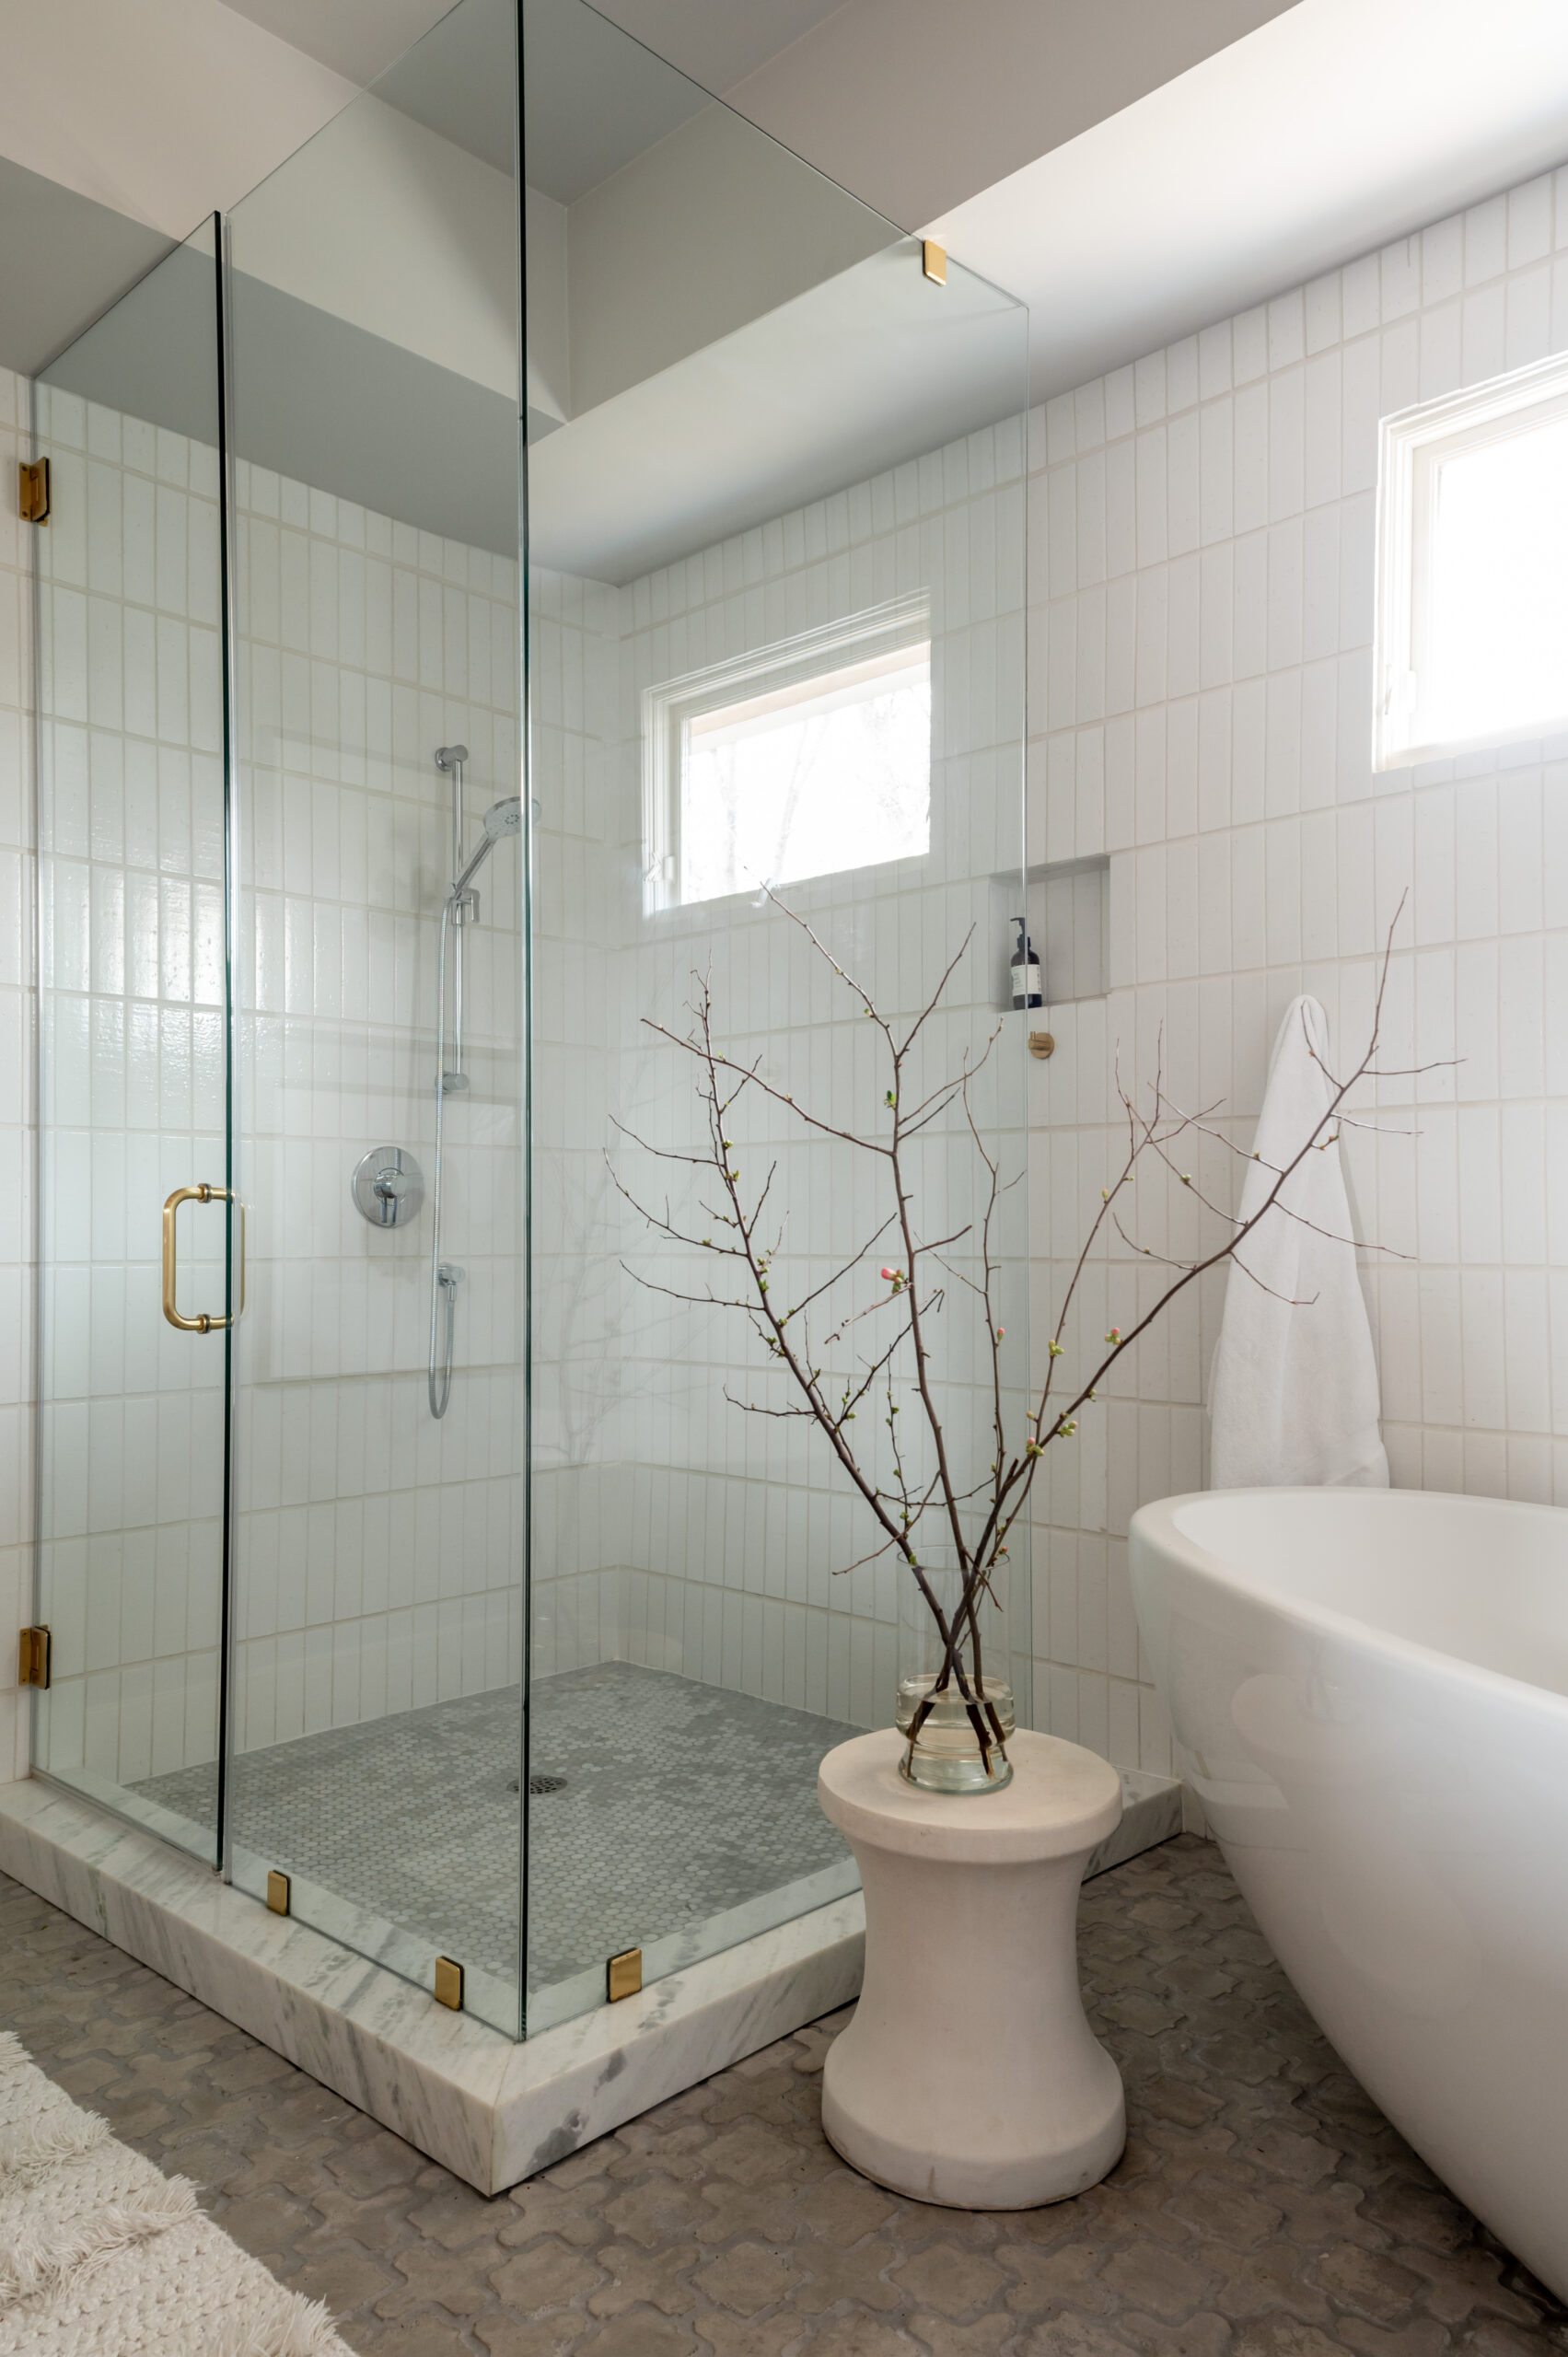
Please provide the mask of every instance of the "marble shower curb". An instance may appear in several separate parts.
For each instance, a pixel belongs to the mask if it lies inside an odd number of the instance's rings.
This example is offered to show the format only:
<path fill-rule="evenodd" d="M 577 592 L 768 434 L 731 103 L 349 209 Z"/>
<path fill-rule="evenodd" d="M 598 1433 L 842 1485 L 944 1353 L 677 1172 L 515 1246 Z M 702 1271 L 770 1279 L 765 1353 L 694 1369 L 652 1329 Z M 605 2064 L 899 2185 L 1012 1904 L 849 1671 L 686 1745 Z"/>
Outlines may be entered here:
<path fill-rule="evenodd" d="M 192 1859 L 38 1780 L 0 1785 L 0 1869 L 277 2051 L 487 2195 L 501 2191 L 703 2078 L 851 2000 L 858 1991 L 863 1952 L 864 1908 L 858 1892 L 656 1982 L 640 1995 L 579 2016 L 518 2044 L 471 2017 L 439 2007 L 432 1997 L 294 1919 L 276 1916 Z"/>
<path fill-rule="evenodd" d="M 280 1916 L 163 1841 L 38 1779 L 0 1784 L 0 1869 L 248 2032 L 487 2195 L 499 2192 L 726 2066 L 853 2000 L 860 1991 L 865 1908 L 858 1891 L 656 1980 L 638 1996 L 595 2009 L 517 2043 L 472 2016 L 443 2009 L 424 1991 L 302 1922 Z M 1124 1817 L 1087 1863 L 1086 1879 L 1180 1831 L 1180 1786 L 1167 1779 L 1123 1771 Z"/>

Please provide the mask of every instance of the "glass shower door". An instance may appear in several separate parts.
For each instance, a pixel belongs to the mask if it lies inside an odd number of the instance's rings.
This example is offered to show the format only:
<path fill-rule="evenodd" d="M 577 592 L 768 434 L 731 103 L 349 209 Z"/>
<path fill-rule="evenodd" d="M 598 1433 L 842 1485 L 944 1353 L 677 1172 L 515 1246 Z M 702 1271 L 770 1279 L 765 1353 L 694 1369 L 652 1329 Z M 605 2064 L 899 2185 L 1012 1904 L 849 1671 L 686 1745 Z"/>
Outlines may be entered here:
<path fill-rule="evenodd" d="M 234 209 L 229 222 L 236 535 L 238 1155 L 251 1214 L 250 1305 L 237 1339 L 234 1699 L 228 1855 L 234 1883 L 512 2035 L 518 2033 L 522 1719 L 523 845 L 518 715 L 518 215 L 513 163 L 517 56 L 507 8 L 461 0 L 422 41 Z"/>
<path fill-rule="evenodd" d="M 856 1887 L 854 1862 L 815 1797 L 824 1752 L 893 1718 L 907 1573 L 768 1348 L 726 1189 L 734 1176 L 757 1214 L 771 1302 L 794 1305 L 862 1469 L 886 1496 L 935 1494 L 907 1354 L 887 1361 L 886 1264 L 904 1259 L 873 1150 L 887 1137 L 889 1080 L 849 971 L 905 1033 L 942 991 L 905 1071 L 908 1102 L 930 1104 L 905 1150 L 918 1235 L 942 1251 L 936 1397 L 955 1455 L 982 1485 L 999 1411 L 1021 1427 L 1027 1360 L 1027 1049 L 1008 963 L 1025 896 L 1022 795 L 1026 314 L 1013 299 L 879 217 L 577 0 L 524 0 L 525 174 L 528 245 L 528 748 L 533 801 L 528 1997 L 529 2035 L 842 1899 Z M 1010 1639 L 989 1637 L 1028 1724 L 1028 1562 L 1014 1538 Z M 738 1083 L 710 1127 L 698 1033 L 704 1008 Z M 987 1243 L 984 1177 L 969 1111 L 1001 1167 Z M 985 1332 L 987 1259 L 998 1331 Z"/>
<path fill-rule="evenodd" d="M 227 1366 L 230 1337 L 226 896 L 226 696 L 223 643 L 224 476 L 220 452 L 220 300 L 215 235 L 210 225 L 176 250 L 41 374 L 34 388 L 34 448 L 51 466 L 51 516 L 36 532 L 39 788 L 41 1371 L 37 1616 L 52 1633 L 52 1684 L 35 1699 L 34 1767 L 215 1864 L 220 1842 Z"/>

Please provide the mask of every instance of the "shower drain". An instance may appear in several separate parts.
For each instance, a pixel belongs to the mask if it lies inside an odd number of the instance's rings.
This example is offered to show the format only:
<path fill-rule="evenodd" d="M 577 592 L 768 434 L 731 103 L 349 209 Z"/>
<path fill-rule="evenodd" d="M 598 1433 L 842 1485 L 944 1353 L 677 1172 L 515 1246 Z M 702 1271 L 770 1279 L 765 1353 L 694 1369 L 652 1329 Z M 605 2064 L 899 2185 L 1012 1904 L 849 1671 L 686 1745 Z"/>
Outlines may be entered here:
<path fill-rule="evenodd" d="M 528 1785 L 530 1796 L 540 1796 L 552 1794 L 565 1788 L 567 1780 L 563 1775 L 541 1772 L 529 1775 Z M 516 1793 L 521 1789 L 519 1780 L 513 1780 L 508 1786 L 509 1791 Z"/>

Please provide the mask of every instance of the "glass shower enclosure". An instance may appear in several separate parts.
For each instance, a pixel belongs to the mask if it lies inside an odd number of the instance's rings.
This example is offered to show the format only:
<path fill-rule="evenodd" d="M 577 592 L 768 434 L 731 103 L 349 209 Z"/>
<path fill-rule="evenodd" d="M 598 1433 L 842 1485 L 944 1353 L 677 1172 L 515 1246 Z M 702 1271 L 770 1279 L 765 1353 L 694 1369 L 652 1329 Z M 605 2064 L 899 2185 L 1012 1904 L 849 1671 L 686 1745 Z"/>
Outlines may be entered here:
<path fill-rule="evenodd" d="M 909 1069 L 936 1107 L 910 1159 L 921 1228 L 947 1256 L 932 1379 L 950 1447 L 981 1474 L 1027 1377 L 1027 1042 L 1009 964 L 1022 898 L 1026 319 L 1012 299 L 867 210 L 578 0 L 466 0 L 227 216 L 204 226 L 45 372 L 35 388 L 35 446 L 52 461 L 53 516 L 38 535 L 41 1282 L 39 1619 L 52 1631 L 52 1684 L 35 1700 L 36 1771 L 206 1862 L 241 1889 L 513 2037 L 532 2036 L 852 1891 L 854 1863 L 814 1802 L 821 1753 L 893 1713 L 904 1597 L 896 1564 L 828 1436 L 794 1414 L 753 1317 L 713 1282 L 715 1183 L 692 1026 L 745 1075 L 718 1160 L 768 1188 L 767 1282 L 811 1308 L 828 1379 L 847 1396 L 877 1356 L 862 1334 L 895 1261 L 874 1138 L 886 1108 L 864 997 L 907 1031 L 953 969 Z M 996 1640 L 1028 1724 L 1029 1562 L 1020 1536 Z M 853 1438 L 872 1484 L 894 1478 L 884 1373 Z M 984 1318 L 974 1118 L 1001 1170 Z"/>

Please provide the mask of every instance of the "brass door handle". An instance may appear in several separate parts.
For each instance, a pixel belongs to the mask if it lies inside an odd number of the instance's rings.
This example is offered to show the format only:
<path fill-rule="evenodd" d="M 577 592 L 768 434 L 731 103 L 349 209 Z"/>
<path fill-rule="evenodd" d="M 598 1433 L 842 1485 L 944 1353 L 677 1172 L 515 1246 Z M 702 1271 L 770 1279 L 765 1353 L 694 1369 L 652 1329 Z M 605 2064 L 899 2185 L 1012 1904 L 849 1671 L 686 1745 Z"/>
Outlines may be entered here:
<path fill-rule="evenodd" d="M 229 1327 L 233 1317 L 201 1314 L 190 1318 L 180 1313 L 176 1305 L 177 1270 L 177 1212 L 183 1202 L 209 1202 L 216 1201 L 238 1202 L 231 1190 L 204 1183 L 175 1189 L 165 1201 L 162 1217 L 162 1307 L 165 1319 L 178 1330 L 203 1333 Z M 244 1310 L 246 1278 L 246 1228 L 244 1205 L 239 1204 L 240 1312 Z"/>

